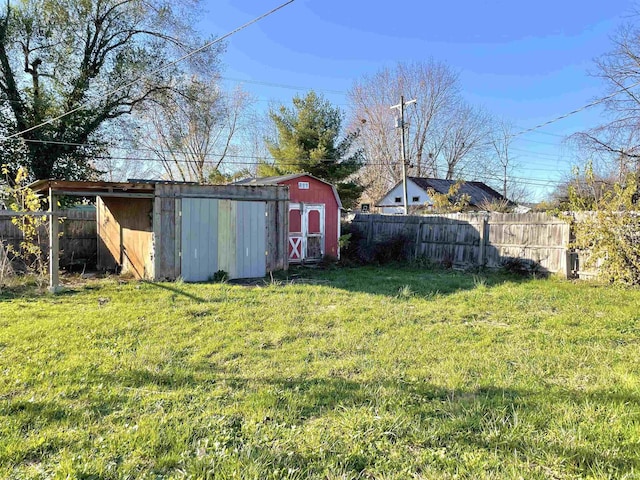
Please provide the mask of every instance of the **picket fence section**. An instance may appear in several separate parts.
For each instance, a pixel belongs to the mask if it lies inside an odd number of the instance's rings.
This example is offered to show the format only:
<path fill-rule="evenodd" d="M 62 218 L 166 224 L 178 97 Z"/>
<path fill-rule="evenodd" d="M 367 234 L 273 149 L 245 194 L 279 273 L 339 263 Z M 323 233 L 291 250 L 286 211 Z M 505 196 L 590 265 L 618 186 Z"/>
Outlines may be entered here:
<path fill-rule="evenodd" d="M 60 239 L 60 266 L 66 268 L 77 266 L 95 267 L 97 254 L 96 207 L 88 206 L 59 211 L 59 215 L 63 220 L 59 230 L 63 233 Z M 22 240 L 22 233 L 18 227 L 12 223 L 12 217 L 8 211 L 0 211 L 0 242 L 4 246 L 13 245 L 16 249 Z M 40 245 L 43 252 L 48 252 L 48 227 L 46 223 L 40 230 Z"/>
<path fill-rule="evenodd" d="M 408 241 L 412 256 L 425 258 L 433 262 L 447 264 L 460 268 L 484 266 L 491 268 L 499 267 L 511 259 L 519 259 L 548 272 L 567 276 L 571 275 L 570 244 L 570 225 L 561 219 L 542 213 L 511 214 L 493 213 L 463 213 L 420 216 L 357 214 L 352 222 L 352 230 L 358 232 L 367 246 L 401 237 Z"/>

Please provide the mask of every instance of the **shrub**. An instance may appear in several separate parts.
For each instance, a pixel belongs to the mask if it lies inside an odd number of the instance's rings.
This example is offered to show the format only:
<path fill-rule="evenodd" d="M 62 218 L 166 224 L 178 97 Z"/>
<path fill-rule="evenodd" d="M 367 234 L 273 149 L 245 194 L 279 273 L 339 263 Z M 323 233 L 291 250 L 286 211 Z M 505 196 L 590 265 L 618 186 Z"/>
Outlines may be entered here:
<path fill-rule="evenodd" d="M 490 212 L 505 213 L 509 213 L 513 211 L 513 207 L 509 200 L 505 198 L 501 199 L 495 199 L 489 200 L 485 199 L 478 204 L 479 209 Z"/>
<path fill-rule="evenodd" d="M 341 251 L 340 263 L 344 266 L 352 266 L 369 264 L 373 263 L 382 264 L 386 264 L 406 261 L 411 257 L 412 251 L 412 240 L 407 236 L 403 234 L 397 234 L 391 237 L 369 243 L 359 230 L 353 228 L 352 223 L 342 223 L 341 230 L 343 234 L 341 237 Z"/>
<path fill-rule="evenodd" d="M 410 250 L 411 242 L 407 236 L 402 234 L 397 234 L 386 240 L 377 242 L 373 245 L 373 261 L 382 264 L 386 264 L 396 262 L 405 262 L 409 257 L 411 252 Z"/>
<path fill-rule="evenodd" d="M 353 230 L 351 222 L 344 222 L 341 224 L 340 251 L 340 263 L 345 266 L 356 265 L 360 265 L 366 261 L 366 254 L 363 250 L 363 235 L 357 230 Z"/>
<path fill-rule="evenodd" d="M 511 274 L 526 276 L 546 276 L 546 272 L 539 263 L 533 260 L 520 258 L 521 257 L 505 257 L 501 262 L 501 266 L 504 271 Z"/>
<path fill-rule="evenodd" d="M 219 283 L 223 283 L 227 281 L 229 279 L 229 275 L 226 271 L 222 270 L 219 270 L 215 272 L 211 278 L 211 281 Z"/>
<path fill-rule="evenodd" d="M 577 216 L 573 224 L 574 241 L 572 246 L 577 249 L 587 251 L 585 266 L 597 266 L 599 276 L 611 282 L 632 285 L 640 285 L 640 212 L 638 212 L 638 179 L 635 174 L 629 174 L 623 183 L 616 183 L 614 187 L 592 202 L 590 213 Z M 569 187 L 569 204 L 573 210 L 580 210 L 584 203 L 575 188 Z M 597 188 L 592 169 L 588 167 L 585 177 L 595 190 Z"/>
<path fill-rule="evenodd" d="M 439 213 L 456 213 L 464 211 L 470 205 L 471 197 L 467 194 L 460 194 L 459 191 L 464 182 L 462 181 L 457 181 L 456 183 L 451 185 L 447 193 L 440 193 L 431 188 L 427 190 L 428 194 L 432 201 L 433 205 L 433 211 Z"/>
<path fill-rule="evenodd" d="M 9 169 L 3 165 L 1 170 L 7 184 L 6 193 L 8 205 L 11 210 L 18 212 L 28 212 L 32 214 L 12 218 L 11 222 L 21 231 L 23 237 L 17 249 L 10 245 L 6 247 L 8 252 L 19 258 L 25 263 L 27 270 L 35 273 L 40 279 L 44 279 L 45 269 L 45 255 L 41 248 L 42 240 L 40 234 L 42 228 L 47 222 L 46 216 L 36 214 L 41 211 L 41 201 L 39 196 L 28 187 L 29 176 L 27 170 L 22 167 L 18 169 L 15 179 L 9 179 Z"/>

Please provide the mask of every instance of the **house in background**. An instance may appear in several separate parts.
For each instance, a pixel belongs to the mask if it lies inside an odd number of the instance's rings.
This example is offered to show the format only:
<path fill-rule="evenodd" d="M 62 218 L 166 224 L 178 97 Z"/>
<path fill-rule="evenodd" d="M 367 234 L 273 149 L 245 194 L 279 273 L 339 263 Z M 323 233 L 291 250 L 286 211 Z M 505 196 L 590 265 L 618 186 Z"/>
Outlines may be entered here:
<path fill-rule="evenodd" d="M 332 184 L 306 173 L 299 173 L 280 176 L 244 179 L 234 183 L 238 185 L 271 185 L 288 186 L 290 199 L 288 217 L 289 230 L 288 259 L 289 263 L 299 263 L 319 261 L 325 254 L 339 259 L 340 215 L 342 205 L 336 189 Z"/>
<path fill-rule="evenodd" d="M 422 208 L 428 210 L 433 208 L 433 202 L 428 193 L 431 189 L 440 194 L 448 194 L 451 187 L 460 181 L 417 177 L 407 177 L 408 207 L 413 209 Z M 474 211 L 483 210 L 486 205 L 495 202 L 506 202 L 510 205 L 516 206 L 495 190 L 481 182 L 471 181 L 462 181 L 456 195 L 467 195 L 469 199 L 469 205 L 466 211 Z M 403 186 L 401 181 L 375 204 L 379 213 L 388 214 L 402 214 L 404 205 L 403 196 Z"/>

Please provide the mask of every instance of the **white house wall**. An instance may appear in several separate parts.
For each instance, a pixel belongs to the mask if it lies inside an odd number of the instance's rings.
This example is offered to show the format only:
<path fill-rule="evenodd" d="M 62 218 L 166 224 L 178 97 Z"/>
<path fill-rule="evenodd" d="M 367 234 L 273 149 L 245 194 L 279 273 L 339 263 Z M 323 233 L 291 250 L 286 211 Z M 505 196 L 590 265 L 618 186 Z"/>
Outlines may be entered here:
<path fill-rule="evenodd" d="M 400 214 L 404 213 L 403 208 L 404 204 L 403 199 L 403 186 L 401 182 L 400 184 L 393 188 L 377 205 L 381 213 L 386 214 Z M 424 190 L 410 180 L 407 180 L 407 187 L 409 206 L 424 206 L 426 202 L 427 204 L 432 203 L 430 198 Z M 400 198 L 400 202 L 394 201 L 398 197 Z M 414 201 L 414 197 L 418 197 L 418 201 Z"/>

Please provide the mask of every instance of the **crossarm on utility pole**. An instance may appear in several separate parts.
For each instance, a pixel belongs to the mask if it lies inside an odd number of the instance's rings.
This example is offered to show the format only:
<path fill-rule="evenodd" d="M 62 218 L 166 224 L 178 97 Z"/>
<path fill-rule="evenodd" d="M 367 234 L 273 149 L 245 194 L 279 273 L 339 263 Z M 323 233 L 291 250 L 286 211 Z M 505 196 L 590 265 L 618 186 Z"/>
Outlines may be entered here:
<path fill-rule="evenodd" d="M 407 176 L 407 164 L 405 142 L 405 127 L 404 114 L 405 106 L 416 102 L 416 98 L 406 102 L 404 100 L 404 96 L 401 95 L 401 99 L 400 103 L 389 108 L 393 109 L 400 108 L 400 120 L 398 128 L 401 128 L 401 153 L 402 167 L 403 189 L 403 204 L 404 214 L 408 215 L 408 199 Z"/>

